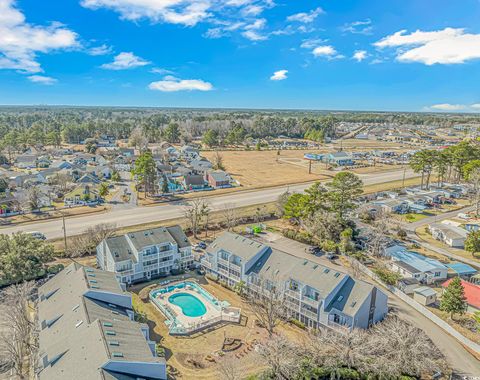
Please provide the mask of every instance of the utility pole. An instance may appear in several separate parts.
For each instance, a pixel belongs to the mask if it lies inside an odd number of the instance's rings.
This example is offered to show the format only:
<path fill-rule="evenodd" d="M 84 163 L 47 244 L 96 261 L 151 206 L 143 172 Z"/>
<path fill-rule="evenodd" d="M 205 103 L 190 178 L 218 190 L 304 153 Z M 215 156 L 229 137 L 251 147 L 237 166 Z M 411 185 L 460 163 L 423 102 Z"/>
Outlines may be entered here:
<path fill-rule="evenodd" d="M 311 174 L 312 162 L 311 158 L 309 161 L 309 170 L 308 174 Z"/>
<path fill-rule="evenodd" d="M 64 246 L 65 254 L 67 254 L 67 239 L 66 226 L 65 219 L 65 215 L 62 211 L 63 233 L 64 231 Z"/>
<path fill-rule="evenodd" d="M 408 167 L 404 166 L 403 176 L 402 181 L 402 189 L 406 188 L 405 187 L 405 183 L 406 169 Z"/>

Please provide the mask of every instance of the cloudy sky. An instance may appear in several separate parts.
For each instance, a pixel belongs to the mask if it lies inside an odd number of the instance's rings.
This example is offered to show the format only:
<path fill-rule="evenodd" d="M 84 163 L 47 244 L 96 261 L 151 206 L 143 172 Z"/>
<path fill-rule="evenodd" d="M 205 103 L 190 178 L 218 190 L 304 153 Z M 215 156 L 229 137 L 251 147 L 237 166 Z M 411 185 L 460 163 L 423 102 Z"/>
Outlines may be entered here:
<path fill-rule="evenodd" d="M 471 112 L 480 111 L 480 3 L 476 0 L 322 0 L 45 0 L 0 0 L 0 104 L 37 104 L 208 107 L 279 108 Z"/>

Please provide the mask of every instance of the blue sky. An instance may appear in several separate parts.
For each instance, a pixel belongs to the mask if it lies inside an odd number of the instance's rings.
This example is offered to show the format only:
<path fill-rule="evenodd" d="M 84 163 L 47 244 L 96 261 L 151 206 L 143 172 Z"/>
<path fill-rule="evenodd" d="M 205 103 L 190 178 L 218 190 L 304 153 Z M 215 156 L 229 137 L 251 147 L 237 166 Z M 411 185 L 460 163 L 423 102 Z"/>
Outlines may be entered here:
<path fill-rule="evenodd" d="M 420 0 L 326 0 L 322 1 L 278 0 L 0 0 L 0 104 L 46 104 L 190 107 L 274 108 L 480 112 L 480 0 Z"/>

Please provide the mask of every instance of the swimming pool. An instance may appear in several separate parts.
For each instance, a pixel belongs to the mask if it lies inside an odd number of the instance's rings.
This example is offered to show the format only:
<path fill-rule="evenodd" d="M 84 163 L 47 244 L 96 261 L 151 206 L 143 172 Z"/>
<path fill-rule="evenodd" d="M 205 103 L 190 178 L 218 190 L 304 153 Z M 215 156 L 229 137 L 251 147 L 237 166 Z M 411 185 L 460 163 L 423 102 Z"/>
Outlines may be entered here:
<path fill-rule="evenodd" d="M 201 300 L 191 294 L 185 293 L 178 293 L 169 297 L 168 300 L 171 304 L 175 305 L 181 308 L 184 315 L 190 317 L 199 317 L 205 314 L 207 310 L 205 306 Z"/>

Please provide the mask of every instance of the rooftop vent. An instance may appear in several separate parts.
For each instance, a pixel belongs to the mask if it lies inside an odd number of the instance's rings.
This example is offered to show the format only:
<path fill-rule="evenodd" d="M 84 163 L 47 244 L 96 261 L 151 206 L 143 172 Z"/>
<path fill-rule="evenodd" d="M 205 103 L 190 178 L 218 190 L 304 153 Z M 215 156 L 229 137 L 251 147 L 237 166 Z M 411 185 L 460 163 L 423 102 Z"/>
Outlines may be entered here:
<path fill-rule="evenodd" d="M 355 301 L 351 303 L 351 307 L 356 307 L 354 306 L 358 303 Z"/>
<path fill-rule="evenodd" d="M 110 322 L 103 322 L 103 326 L 106 327 L 113 327 L 113 324 Z"/>
<path fill-rule="evenodd" d="M 344 296 L 342 295 L 338 297 L 337 301 L 340 302 L 344 299 Z"/>
<path fill-rule="evenodd" d="M 80 321 L 76 323 L 75 328 L 77 328 L 83 324 L 83 320 L 80 320 Z"/>
<path fill-rule="evenodd" d="M 109 341 L 109 345 L 114 346 L 118 346 L 120 345 L 118 341 Z"/>
<path fill-rule="evenodd" d="M 330 271 L 330 269 L 329 268 L 325 268 L 324 271 L 324 273 L 329 273 Z"/>
<path fill-rule="evenodd" d="M 112 357 L 121 358 L 125 357 L 124 356 L 123 353 L 119 352 L 113 352 L 112 355 Z"/>
<path fill-rule="evenodd" d="M 334 277 L 336 277 L 336 278 L 340 276 L 340 273 L 338 272 L 336 273 L 335 273 Z"/>
<path fill-rule="evenodd" d="M 111 336 L 115 336 L 116 334 L 117 333 L 113 330 L 107 330 L 106 329 L 105 334 Z"/>

